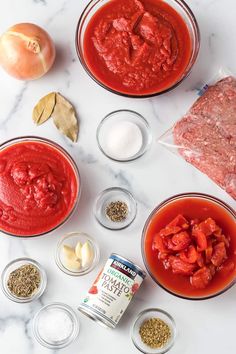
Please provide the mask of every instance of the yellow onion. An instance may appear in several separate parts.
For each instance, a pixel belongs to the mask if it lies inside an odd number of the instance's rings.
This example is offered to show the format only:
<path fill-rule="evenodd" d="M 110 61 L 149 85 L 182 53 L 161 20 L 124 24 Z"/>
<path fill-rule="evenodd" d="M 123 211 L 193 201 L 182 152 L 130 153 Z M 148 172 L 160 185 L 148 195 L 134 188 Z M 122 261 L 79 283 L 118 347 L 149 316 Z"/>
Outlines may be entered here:
<path fill-rule="evenodd" d="M 0 38 L 0 65 L 12 76 L 21 80 L 31 80 L 36 79 L 44 75 L 50 69 L 54 62 L 55 58 L 55 47 L 51 38 L 47 32 L 37 25 L 29 23 L 20 23 L 9 28 Z"/>

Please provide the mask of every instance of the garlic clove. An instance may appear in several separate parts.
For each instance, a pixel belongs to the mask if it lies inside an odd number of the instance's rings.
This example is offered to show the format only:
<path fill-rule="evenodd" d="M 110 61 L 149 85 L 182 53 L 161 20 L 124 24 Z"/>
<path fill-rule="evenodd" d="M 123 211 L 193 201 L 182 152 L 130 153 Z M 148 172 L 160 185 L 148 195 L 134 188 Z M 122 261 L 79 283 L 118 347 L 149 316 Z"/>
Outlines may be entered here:
<path fill-rule="evenodd" d="M 75 249 L 67 245 L 63 245 L 63 251 L 65 258 L 69 260 L 72 259 L 76 259 L 76 255 L 74 250 Z"/>
<path fill-rule="evenodd" d="M 81 242 L 78 241 L 75 248 L 75 253 L 77 258 L 79 259 L 83 258 L 81 256 L 81 252 L 82 246 Z"/>
<path fill-rule="evenodd" d="M 89 267 L 92 261 L 94 255 L 93 250 L 89 242 L 87 241 L 82 245 L 81 252 L 81 259 L 82 267 L 84 268 Z"/>
<path fill-rule="evenodd" d="M 78 260 L 76 257 L 71 259 L 67 258 L 65 260 L 65 264 L 64 264 L 66 268 L 72 271 L 77 271 L 81 269 L 81 262 L 82 261 Z"/>
<path fill-rule="evenodd" d="M 66 245 L 63 245 L 64 261 L 63 263 L 65 267 L 69 270 L 73 271 L 77 271 L 81 269 L 81 260 L 77 258 L 75 251 L 75 249 L 70 246 Z"/>

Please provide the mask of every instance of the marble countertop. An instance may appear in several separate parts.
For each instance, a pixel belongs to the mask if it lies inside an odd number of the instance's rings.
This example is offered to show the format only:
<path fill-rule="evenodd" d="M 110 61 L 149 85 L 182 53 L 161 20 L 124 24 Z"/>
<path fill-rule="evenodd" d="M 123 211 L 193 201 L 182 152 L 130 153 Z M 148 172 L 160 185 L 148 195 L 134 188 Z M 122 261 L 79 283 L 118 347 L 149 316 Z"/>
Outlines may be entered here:
<path fill-rule="evenodd" d="M 213 194 L 235 208 L 235 202 L 209 179 L 184 161 L 167 151 L 157 143 L 157 138 L 173 124 L 187 109 L 195 99 L 199 88 L 208 80 L 216 75 L 220 67 L 236 71 L 236 49 L 233 44 L 236 33 L 236 25 L 235 21 L 236 5 L 235 0 L 186 0 L 198 19 L 201 32 L 201 49 L 198 61 L 189 77 L 175 90 L 162 96 L 145 100 L 134 100 L 120 97 L 106 91 L 94 83 L 83 70 L 77 57 L 74 44 L 75 28 L 81 12 L 88 1 L 60 0 L 9 0 L 1 1 L 0 20 L 0 33 L 16 22 L 33 22 L 45 28 L 55 40 L 57 51 L 56 63 L 49 74 L 39 80 L 28 83 L 14 80 L 0 69 L 0 142 L 21 135 L 36 135 L 52 139 L 67 149 L 75 159 L 79 167 L 82 179 L 82 194 L 78 209 L 69 222 L 62 228 L 48 236 L 25 240 L 0 235 L 0 272 L 10 260 L 18 257 L 27 256 L 34 258 L 43 265 L 48 275 L 48 286 L 44 295 L 40 300 L 30 304 L 16 304 L 9 301 L 0 291 L 0 354 L 29 354 L 58 353 L 42 347 L 33 339 L 31 328 L 31 321 L 34 314 L 41 306 L 56 301 L 64 302 L 76 309 L 99 269 L 113 251 L 131 259 L 143 267 L 140 245 L 140 237 L 145 220 L 153 208 L 164 199 L 174 194 L 192 191 Z M 171 353 L 176 354 L 232 354 L 235 350 L 236 303 L 236 286 L 222 295 L 210 300 L 195 302 L 180 299 L 168 294 L 147 277 L 141 289 L 131 304 L 116 330 L 107 330 L 79 314 L 81 328 L 78 340 L 67 348 L 60 350 L 61 354 L 79 353 L 83 354 L 100 353 L 104 354 L 137 353 L 130 339 L 130 327 L 138 312 L 149 307 L 159 307 L 171 313 L 176 320 L 178 331 L 178 338 Z M 96 144 L 96 126 L 108 112 L 122 108 L 135 110 L 144 115 L 150 124 L 154 138 L 152 146 L 148 153 L 133 163 L 124 164 L 113 162 L 103 156 Z M 77 230 L 84 231 L 96 238 L 100 246 L 101 256 L 99 266 L 88 275 L 81 277 L 70 277 L 61 272 L 57 267 L 54 260 L 54 252 L 58 239 L 67 232 Z M 138 202 L 138 215 L 134 223 L 124 231 L 114 232 L 106 230 L 96 223 L 92 211 L 94 200 L 97 194 L 104 189 L 112 186 L 125 187 L 134 194 Z M 51 91 L 59 91 L 71 100 L 76 107 L 81 125 L 79 140 L 77 144 L 72 144 L 62 136 L 50 122 L 38 127 L 33 124 L 31 117 L 32 108 L 39 98 Z"/>

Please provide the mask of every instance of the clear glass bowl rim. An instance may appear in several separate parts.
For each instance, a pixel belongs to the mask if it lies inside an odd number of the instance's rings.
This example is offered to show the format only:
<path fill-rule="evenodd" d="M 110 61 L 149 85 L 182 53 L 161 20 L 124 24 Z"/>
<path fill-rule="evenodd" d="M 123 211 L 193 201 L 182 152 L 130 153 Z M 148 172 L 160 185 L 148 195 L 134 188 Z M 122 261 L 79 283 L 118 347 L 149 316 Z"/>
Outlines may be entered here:
<path fill-rule="evenodd" d="M 109 113 L 102 119 L 98 125 L 96 132 L 96 138 L 98 146 L 101 152 L 108 158 L 114 161 L 119 162 L 125 163 L 134 161 L 139 158 L 143 156 L 149 149 L 152 143 L 153 138 L 150 126 L 148 122 L 144 117 L 144 116 L 137 112 L 133 110 L 127 109 L 118 109 L 120 110 L 116 110 Z M 103 126 L 103 124 L 113 116 L 120 113 L 125 112 L 130 113 L 135 116 L 143 122 L 146 128 L 149 139 L 149 141 L 146 145 L 141 153 L 138 152 L 136 155 L 127 159 L 119 159 L 112 157 L 105 152 L 100 143 L 99 134 Z"/>
<path fill-rule="evenodd" d="M 80 325 L 79 320 L 76 313 L 71 306 L 68 305 L 60 302 L 53 302 L 42 307 L 35 313 L 32 324 L 33 332 L 35 338 L 40 344 L 49 349 L 60 349 L 69 346 L 77 337 L 79 333 Z M 57 307 L 62 308 L 67 311 L 70 315 L 72 319 L 74 327 L 73 331 L 71 335 L 71 336 L 64 340 L 64 342 L 58 345 L 54 345 L 47 342 L 39 335 L 37 328 L 37 321 L 39 317 L 40 314 L 47 309 L 52 307 Z"/>
<path fill-rule="evenodd" d="M 11 233 L 8 232 L 2 229 L 0 231 L 4 234 L 9 236 L 16 237 L 24 239 L 35 237 L 43 236 L 48 234 L 54 231 L 65 224 L 69 219 L 72 215 L 77 207 L 80 199 L 81 193 L 81 179 L 79 170 L 76 163 L 70 154 L 61 146 L 57 143 L 49 139 L 37 136 L 31 135 L 27 136 L 21 136 L 10 139 L 0 144 L 0 151 L 9 146 L 22 142 L 27 141 L 25 142 L 32 141 L 41 142 L 52 146 L 56 149 L 60 151 L 70 162 L 74 170 L 77 180 L 78 186 L 78 190 L 75 202 L 73 207 L 70 212 L 66 217 L 66 218 L 53 228 L 45 232 L 37 234 L 29 235 L 18 235 Z"/>
<path fill-rule="evenodd" d="M 99 246 L 97 242 L 93 237 L 88 234 L 84 232 L 79 231 L 76 231 L 68 233 L 61 237 L 57 244 L 55 254 L 55 260 L 56 264 L 60 270 L 66 274 L 73 276 L 80 276 L 85 275 L 91 272 L 97 265 L 99 261 L 100 257 L 100 251 Z M 95 252 L 95 257 L 90 267 L 85 269 L 84 271 L 76 272 L 71 271 L 64 266 L 60 259 L 60 255 L 59 254 L 61 245 L 62 245 L 65 240 L 71 237 L 79 237 L 80 235 L 84 235 L 93 245 Z"/>
<path fill-rule="evenodd" d="M 40 298 L 43 294 L 46 288 L 47 284 L 47 276 L 45 271 L 41 264 L 35 260 L 31 258 L 25 257 L 20 257 L 22 258 L 17 258 L 9 262 L 4 268 L 1 274 L 1 284 L 2 290 L 5 296 L 10 300 L 17 303 L 29 303 Z M 39 270 L 41 277 L 41 282 L 39 290 L 31 297 L 27 298 L 19 298 L 15 296 L 8 290 L 7 285 L 4 280 L 6 274 L 9 268 L 13 265 L 17 263 L 17 262 L 21 262 L 30 263 L 37 267 Z"/>
<path fill-rule="evenodd" d="M 157 314 L 160 313 L 167 317 L 170 321 L 172 325 L 173 333 L 173 337 L 170 344 L 163 348 L 160 348 L 161 351 L 158 352 L 158 354 L 163 354 L 167 352 L 174 346 L 176 337 L 177 335 L 177 329 L 175 321 L 173 317 L 166 311 L 159 308 L 147 308 L 139 313 L 136 318 L 132 326 L 131 333 L 131 338 L 134 345 L 138 350 L 145 354 L 147 354 L 147 352 L 145 352 L 137 345 L 135 340 L 134 337 L 134 329 L 137 322 L 142 316 L 147 314 L 151 312 L 156 312 Z"/>
<path fill-rule="evenodd" d="M 171 0 L 181 7 L 186 14 L 193 27 L 194 31 L 193 31 L 195 39 L 195 47 L 192 52 L 192 56 L 187 67 L 187 70 L 183 76 L 176 82 L 173 85 L 162 91 L 148 94 L 139 95 L 123 93 L 113 89 L 106 85 L 102 82 L 97 79 L 90 70 L 86 63 L 84 59 L 83 52 L 80 41 L 80 33 L 84 23 L 84 18 L 86 18 L 88 14 L 94 6 L 103 1 L 104 0 L 91 0 L 86 6 L 81 14 L 77 24 L 75 35 L 75 46 L 78 58 L 82 66 L 89 76 L 100 86 L 109 91 L 113 93 L 124 97 L 141 99 L 144 98 L 149 98 L 161 95 L 170 91 L 171 91 L 181 84 L 183 80 L 184 80 L 189 76 L 196 61 L 199 53 L 200 45 L 200 32 L 197 20 L 191 9 L 184 0 Z"/>
<path fill-rule="evenodd" d="M 106 229 L 114 231 L 118 231 L 123 230 L 132 224 L 135 219 L 136 219 L 137 213 L 137 202 L 132 193 L 126 189 L 121 187 L 111 187 L 104 190 L 99 193 L 98 194 L 95 200 L 93 210 L 94 215 L 98 223 Z M 103 224 L 97 216 L 97 211 L 96 213 L 97 208 L 96 208 L 98 200 L 105 194 L 112 191 L 120 191 L 123 193 L 127 194 L 134 204 L 135 208 L 135 212 L 134 216 L 128 224 L 123 226 L 119 228 L 115 228 L 109 227 Z"/>
<path fill-rule="evenodd" d="M 177 297 L 188 300 L 192 300 L 197 301 L 210 299 L 217 296 L 222 294 L 232 287 L 236 283 L 236 278 L 223 289 L 213 294 L 199 297 L 194 297 L 181 295 L 176 293 L 165 287 L 162 283 L 158 281 L 152 273 L 147 262 L 145 254 L 144 245 L 146 233 L 147 228 L 152 218 L 156 212 L 169 203 L 175 200 L 192 197 L 195 198 L 199 197 L 200 198 L 204 198 L 210 201 L 214 202 L 218 205 L 222 207 L 232 215 L 232 217 L 236 219 L 236 214 L 234 210 L 227 204 L 218 198 L 204 193 L 188 192 L 190 193 L 182 193 L 174 195 L 168 198 L 163 201 L 156 207 L 152 211 L 145 222 L 142 233 L 141 242 L 141 249 L 143 261 L 146 269 L 148 273 L 156 284 L 157 284 L 163 289 L 169 293 Z"/>

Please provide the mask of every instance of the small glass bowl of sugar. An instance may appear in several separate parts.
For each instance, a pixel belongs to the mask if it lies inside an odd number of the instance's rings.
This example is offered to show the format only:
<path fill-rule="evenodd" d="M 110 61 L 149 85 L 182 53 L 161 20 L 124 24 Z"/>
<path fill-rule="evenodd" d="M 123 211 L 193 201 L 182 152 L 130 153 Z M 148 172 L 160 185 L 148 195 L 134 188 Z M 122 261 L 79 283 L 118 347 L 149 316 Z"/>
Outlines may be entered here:
<path fill-rule="evenodd" d="M 97 129 L 97 142 L 99 147 L 103 154 L 114 161 L 123 162 L 127 162 L 132 161 L 142 156 L 150 147 L 152 140 L 152 136 L 150 126 L 144 117 L 135 111 L 127 110 L 118 110 L 108 114 L 100 123 Z"/>
<path fill-rule="evenodd" d="M 50 349 L 58 349 L 63 348 L 67 346 L 73 342 L 77 338 L 79 331 L 79 322 L 76 314 L 74 310 L 69 306 L 65 304 L 61 303 L 52 303 L 41 308 L 36 314 L 33 320 L 33 332 L 36 339 L 40 344 Z"/>

